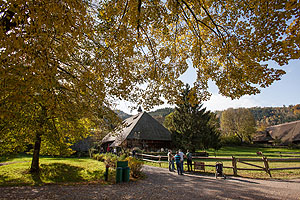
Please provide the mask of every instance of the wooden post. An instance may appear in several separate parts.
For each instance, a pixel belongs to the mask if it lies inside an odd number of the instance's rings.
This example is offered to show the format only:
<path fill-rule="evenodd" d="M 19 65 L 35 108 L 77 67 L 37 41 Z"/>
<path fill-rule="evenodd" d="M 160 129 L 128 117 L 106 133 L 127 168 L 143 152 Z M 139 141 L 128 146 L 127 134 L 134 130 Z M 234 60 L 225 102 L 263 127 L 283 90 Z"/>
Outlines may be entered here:
<path fill-rule="evenodd" d="M 263 158 L 266 174 L 267 172 L 271 178 L 272 177 L 271 174 L 269 167 L 269 164 L 267 159 L 264 155 Z"/>
<path fill-rule="evenodd" d="M 233 174 L 235 176 L 237 176 L 237 159 L 233 156 L 232 155 L 232 160 Z"/>
<path fill-rule="evenodd" d="M 159 165 L 161 168 L 161 161 L 160 163 L 161 159 L 161 156 L 159 156 Z"/>

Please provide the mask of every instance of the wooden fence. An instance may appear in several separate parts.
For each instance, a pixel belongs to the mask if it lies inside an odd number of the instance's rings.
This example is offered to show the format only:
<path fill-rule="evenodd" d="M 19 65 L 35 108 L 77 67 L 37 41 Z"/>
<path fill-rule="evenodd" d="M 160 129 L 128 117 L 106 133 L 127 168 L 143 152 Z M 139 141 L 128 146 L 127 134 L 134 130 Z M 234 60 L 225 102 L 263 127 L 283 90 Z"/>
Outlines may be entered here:
<path fill-rule="evenodd" d="M 270 178 L 271 176 L 272 178 L 271 171 L 278 170 L 285 170 L 300 169 L 300 167 L 296 167 L 276 168 L 270 168 L 269 163 L 270 162 L 300 162 L 300 158 L 268 158 L 262 154 L 262 158 L 239 158 L 232 156 L 231 158 L 229 157 L 203 157 L 193 156 L 193 160 L 202 161 L 208 160 L 223 161 L 231 161 L 233 165 L 229 166 L 223 166 L 223 168 L 229 168 L 233 170 L 233 175 L 237 177 L 239 169 L 240 170 L 259 171 L 264 171 L 269 174 Z M 157 163 L 161 166 L 161 163 L 168 163 L 167 158 L 167 156 L 158 156 L 136 153 L 137 157 L 142 160 Z M 243 164 L 251 166 L 253 168 L 240 168 L 238 167 L 238 163 L 243 163 Z M 263 167 L 255 164 L 248 162 L 263 162 Z M 215 165 L 211 165 L 205 164 L 205 166 L 214 167 L 215 167 Z"/>

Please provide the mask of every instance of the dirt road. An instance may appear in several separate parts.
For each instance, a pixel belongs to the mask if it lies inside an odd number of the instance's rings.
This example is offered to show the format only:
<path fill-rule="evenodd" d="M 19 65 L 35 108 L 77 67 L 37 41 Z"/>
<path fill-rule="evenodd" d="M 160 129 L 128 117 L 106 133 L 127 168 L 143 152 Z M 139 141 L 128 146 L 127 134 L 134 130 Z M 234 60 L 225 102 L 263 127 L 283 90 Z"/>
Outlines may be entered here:
<path fill-rule="evenodd" d="M 86 185 L 70 185 L 66 186 L 60 185 L 31 186 L 17 187 L 0 187 L 0 199 L 154 199 L 152 200 L 169 199 L 187 200 L 194 199 L 287 199 L 296 199 L 300 200 L 300 179 L 286 180 L 263 180 L 229 177 L 225 180 L 212 177 L 193 174 L 186 174 L 182 176 L 178 175 L 165 169 L 155 167 L 145 166 L 144 171 L 149 178 L 139 181 L 105 186 L 96 184 Z"/>

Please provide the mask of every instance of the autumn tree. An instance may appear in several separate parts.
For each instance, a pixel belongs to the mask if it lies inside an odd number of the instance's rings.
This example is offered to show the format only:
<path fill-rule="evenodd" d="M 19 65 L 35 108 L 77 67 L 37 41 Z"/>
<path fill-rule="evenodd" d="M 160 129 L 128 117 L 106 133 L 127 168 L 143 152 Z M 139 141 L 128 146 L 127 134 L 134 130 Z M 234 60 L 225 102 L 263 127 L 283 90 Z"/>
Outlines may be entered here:
<path fill-rule="evenodd" d="M 293 109 L 294 114 L 300 116 L 300 104 L 298 104 L 294 106 Z"/>
<path fill-rule="evenodd" d="M 170 103 L 175 103 L 180 95 L 178 89 L 184 84 L 178 79 L 188 68 L 187 61 L 189 58 L 197 72 L 197 79 L 192 90 L 197 97 L 189 101 L 204 100 L 208 98 L 208 80 L 214 81 L 223 95 L 236 98 L 246 94 L 257 94 L 260 88 L 268 86 L 283 75 L 285 71 L 268 67 L 263 61 L 273 60 L 282 66 L 292 59 L 299 59 L 299 2 L 289 0 L 279 1 L 253 1 L 249 2 L 234 0 L 221 1 L 169 0 L 164 1 L 124 0 L 93 1 L 89 0 L 1 0 L 0 9 L 0 110 L 1 152 L 18 151 L 24 149 L 25 144 L 35 144 L 32 171 L 38 171 L 38 158 L 40 146 L 51 143 L 53 151 L 59 147 L 67 147 L 69 143 L 86 136 L 89 132 L 90 127 L 99 126 L 104 128 L 115 121 L 111 109 L 118 100 L 128 100 L 147 108 L 163 103 L 162 96 Z"/>
<path fill-rule="evenodd" d="M 222 134 L 226 137 L 238 137 L 241 143 L 246 142 L 250 143 L 251 141 L 252 143 L 252 136 L 256 131 L 256 123 L 253 115 L 249 110 L 245 108 L 241 108 L 237 109 L 230 108 L 222 112 L 221 121 L 220 125 L 221 125 Z"/>
<path fill-rule="evenodd" d="M 82 1 L 71 1 L 6 1 L 1 3 L 0 39 L 1 43 L 0 104 L 0 123 L 1 137 L 0 144 L 1 154 L 21 151 L 25 149 L 28 144 L 33 144 L 34 148 L 31 168 L 32 172 L 39 172 L 39 157 L 40 151 L 51 155 L 70 154 L 69 146 L 73 143 L 88 136 L 92 127 L 96 128 L 100 123 L 103 129 L 110 123 L 113 115 L 106 102 L 104 92 L 101 87 L 104 83 L 103 76 L 96 72 L 97 68 L 93 67 L 91 56 L 88 52 L 91 47 L 88 35 L 93 33 L 93 19 L 88 16 L 87 4 Z"/>
<path fill-rule="evenodd" d="M 191 104 L 189 101 L 190 98 L 194 98 L 193 92 L 188 85 L 182 90 L 182 95 L 180 101 L 176 104 L 175 111 L 167 117 L 164 125 L 171 131 L 172 138 L 175 148 L 188 149 L 194 152 L 199 149 L 204 149 L 213 148 L 218 149 L 220 146 L 220 134 L 215 123 L 212 120 L 216 117 L 210 111 L 206 111 L 206 108 L 202 108 L 203 104 Z"/>

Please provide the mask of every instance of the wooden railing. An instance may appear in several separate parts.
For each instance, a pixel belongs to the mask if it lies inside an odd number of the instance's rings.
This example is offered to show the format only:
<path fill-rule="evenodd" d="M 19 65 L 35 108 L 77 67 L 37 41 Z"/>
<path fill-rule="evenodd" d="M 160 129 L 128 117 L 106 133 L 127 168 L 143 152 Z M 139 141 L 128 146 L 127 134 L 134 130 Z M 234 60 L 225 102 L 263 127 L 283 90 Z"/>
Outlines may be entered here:
<path fill-rule="evenodd" d="M 278 170 L 287 170 L 300 169 L 300 167 L 292 167 L 274 168 L 270 168 L 269 163 L 270 162 L 300 162 L 300 158 L 270 158 L 270 159 L 265 156 L 261 155 L 263 156 L 260 158 L 239 158 L 232 156 L 231 158 L 225 157 L 205 157 L 193 156 L 193 160 L 202 161 L 208 160 L 223 161 L 231 161 L 233 165 L 229 166 L 223 166 L 223 168 L 229 168 L 233 170 L 233 175 L 237 177 L 239 169 L 240 170 L 259 171 L 264 171 L 269 174 L 270 178 L 271 176 L 272 178 L 271 171 Z M 137 157 L 141 160 L 152 162 L 159 163 L 160 167 L 162 162 L 168 163 L 167 158 L 167 156 L 158 156 L 136 153 Z M 240 168 L 238 167 L 238 163 L 240 163 L 251 166 L 253 168 Z M 263 167 L 255 164 L 248 162 L 263 162 Z M 215 167 L 215 165 L 204 164 L 206 165 L 204 166 Z"/>
<path fill-rule="evenodd" d="M 144 161 L 152 162 L 157 163 L 161 166 L 161 163 L 166 162 L 164 163 L 168 163 L 167 159 L 169 158 L 166 156 L 158 156 L 146 154 L 138 153 L 136 153 L 137 158 Z"/>

